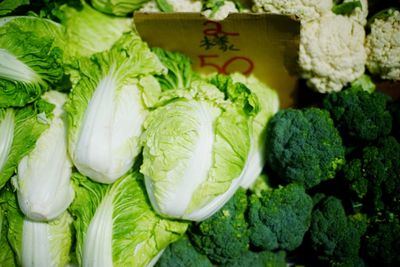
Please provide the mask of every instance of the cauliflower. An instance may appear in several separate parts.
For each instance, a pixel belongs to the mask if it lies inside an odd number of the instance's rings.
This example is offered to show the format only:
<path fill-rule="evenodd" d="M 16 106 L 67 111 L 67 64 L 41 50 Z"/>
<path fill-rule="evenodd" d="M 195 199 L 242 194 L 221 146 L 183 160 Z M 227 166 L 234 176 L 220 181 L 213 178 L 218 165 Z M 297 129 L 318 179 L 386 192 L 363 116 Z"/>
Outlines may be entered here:
<path fill-rule="evenodd" d="M 254 11 L 259 12 L 265 11 L 270 12 L 276 14 L 293 15 L 298 17 L 302 20 L 310 20 L 315 19 L 326 13 L 330 12 L 333 6 L 333 0 L 283 0 L 279 1 L 275 0 L 254 0 L 254 5 L 253 7 Z"/>
<path fill-rule="evenodd" d="M 152 0 L 143 5 L 143 7 L 138 11 L 145 12 L 200 12 L 202 9 L 202 2 L 197 0 Z"/>
<path fill-rule="evenodd" d="M 302 72 L 301 76 L 306 79 L 309 86 L 319 92 L 324 93 L 339 91 L 347 84 L 359 77 L 364 73 L 366 58 L 366 52 L 364 47 L 365 31 L 362 25 L 350 17 L 328 13 L 318 19 L 306 22 L 302 22 L 300 34 L 300 40 L 299 61 Z"/>
<path fill-rule="evenodd" d="M 217 11 L 214 12 L 212 9 L 207 9 L 202 12 L 203 15 L 210 19 L 215 20 L 222 20 L 226 18 L 230 13 L 235 13 L 240 11 L 236 8 L 236 7 L 235 3 L 231 1 L 224 1 L 224 4 L 220 7 L 219 7 Z"/>
<path fill-rule="evenodd" d="M 384 79 L 395 80 L 400 80 L 400 12 L 397 10 L 391 9 L 385 12 L 387 16 L 382 18 L 379 15 L 370 25 L 371 30 L 366 39 L 367 62 L 366 64 L 368 69 L 372 74 L 377 75 Z"/>

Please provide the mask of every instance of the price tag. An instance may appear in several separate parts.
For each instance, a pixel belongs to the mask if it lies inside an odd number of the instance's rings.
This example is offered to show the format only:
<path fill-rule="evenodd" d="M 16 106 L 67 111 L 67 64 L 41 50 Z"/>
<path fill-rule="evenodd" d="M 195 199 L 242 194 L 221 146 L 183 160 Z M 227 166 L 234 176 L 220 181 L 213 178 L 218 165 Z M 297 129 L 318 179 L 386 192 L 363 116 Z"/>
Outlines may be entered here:
<path fill-rule="evenodd" d="M 297 62 L 299 42 L 300 22 L 285 16 L 266 14 L 252 14 L 242 13 L 232 14 L 223 21 L 214 21 L 208 20 L 199 13 L 135 13 L 134 20 L 136 28 L 143 39 L 152 47 L 161 47 L 168 50 L 182 52 L 191 58 L 195 70 L 206 74 L 216 72 L 227 74 L 235 72 L 240 72 L 246 75 L 253 74 L 262 81 L 279 92 L 282 109 L 293 105 L 295 92 L 298 84 L 297 69 Z"/>

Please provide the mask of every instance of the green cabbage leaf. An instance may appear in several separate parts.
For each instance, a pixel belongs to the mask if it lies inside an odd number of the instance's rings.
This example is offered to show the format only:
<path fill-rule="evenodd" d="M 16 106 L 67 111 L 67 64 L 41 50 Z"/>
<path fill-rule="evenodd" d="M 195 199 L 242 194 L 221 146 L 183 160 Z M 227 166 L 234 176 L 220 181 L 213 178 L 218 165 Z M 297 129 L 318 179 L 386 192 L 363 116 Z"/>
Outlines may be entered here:
<path fill-rule="evenodd" d="M 187 223 L 170 220 L 159 217 L 152 208 L 147 196 L 142 175 L 138 172 L 130 172 L 111 185 L 107 185 L 94 182 L 79 174 L 73 174 L 73 180 L 77 196 L 70 208 L 71 212 L 76 219 L 74 223 L 77 235 L 76 253 L 79 265 L 100 267 L 119 266 L 147 266 L 155 261 L 162 251 L 171 243 L 179 239 L 187 229 Z"/>
<path fill-rule="evenodd" d="M 118 42 L 108 51 L 96 54 L 89 58 L 83 58 L 79 60 L 78 68 L 71 77 L 74 77 L 73 88 L 65 107 L 68 113 L 68 125 L 69 131 L 68 138 L 70 154 L 75 165 L 81 173 L 96 181 L 104 183 L 111 183 L 123 175 L 132 167 L 136 157 L 140 153 L 139 138 L 143 128 L 142 124 L 148 112 L 142 100 L 142 88 L 139 81 L 150 75 L 161 73 L 164 69 L 163 65 L 147 46 L 137 35 L 131 32 L 124 34 Z"/>
<path fill-rule="evenodd" d="M 10 17 L 0 18 L 0 107 L 21 107 L 38 99 L 45 91 L 49 90 L 51 85 L 55 85 L 59 83 L 64 75 L 63 64 L 63 41 L 61 37 L 63 30 L 62 26 L 49 20 L 33 17 Z"/>

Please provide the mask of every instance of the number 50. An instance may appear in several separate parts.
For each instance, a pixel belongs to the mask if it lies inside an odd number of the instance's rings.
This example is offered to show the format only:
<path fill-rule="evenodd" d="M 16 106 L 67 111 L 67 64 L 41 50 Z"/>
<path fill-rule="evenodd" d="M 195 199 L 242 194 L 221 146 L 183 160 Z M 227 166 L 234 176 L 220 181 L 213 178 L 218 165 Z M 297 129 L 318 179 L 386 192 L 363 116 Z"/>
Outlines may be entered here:
<path fill-rule="evenodd" d="M 246 75 L 250 74 L 253 70 L 254 68 L 254 64 L 251 59 L 248 58 L 243 56 L 235 56 L 230 58 L 222 64 L 222 66 L 212 62 L 214 58 L 215 59 L 219 57 L 218 55 L 199 55 L 200 63 L 200 67 L 210 67 L 215 68 L 218 73 L 225 74 L 229 74 L 229 73 L 228 69 L 231 64 L 236 63 L 243 65 L 244 63 L 244 68 L 245 69 L 240 72 Z"/>

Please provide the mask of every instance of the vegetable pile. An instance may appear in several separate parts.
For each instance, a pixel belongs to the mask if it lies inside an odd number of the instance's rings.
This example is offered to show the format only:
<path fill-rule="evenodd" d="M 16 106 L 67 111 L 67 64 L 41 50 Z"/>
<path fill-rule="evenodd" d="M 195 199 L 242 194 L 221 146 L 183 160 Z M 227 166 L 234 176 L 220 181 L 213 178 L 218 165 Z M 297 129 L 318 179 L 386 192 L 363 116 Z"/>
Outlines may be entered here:
<path fill-rule="evenodd" d="M 302 23 L 299 63 L 304 81 L 300 93 L 313 96 L 313 104 L 280 110 L 278 94 L 253 76 L 212 74 L 206 76 L 192 70 L 190 59 L 181 53 L 148 47 L 137 34 L 128 15 L 152 3 L 147 1 L 70 1 L 5 1 L 0 3 L 0 63 L 0 266 L 278 266 L 292 264 L 308 266 L 400 266 L 400 102 L 379 91 L 370 76 L 393 80 L 400 80 L 396 43 L 377 52 L 377 38 L 399 34 L 399 12 L 394 9 L 385 10 L 369 21 L 370 34 L 364 44 L 367 1 L 322 2 L 321 6 L 308 4 L 303 1 L 283 1 L 279 7 L 276 1 L 255 1 L 255 9 L 301 17 Z M 321 29 L 336 27 L 331 33 L 348 44 L 360 53 L 360 57 L 346 50 L 337 57 L 335 49 L 324 49 L 325 40 L 313 45 L 310 41 Z M 208 16 L 218 18 L 228 1 L 203 1 L 199 8 Z M 164 12 L 178 11 L 178 7 L 196 3 L 159 0 L 156 5 Z M 346 34 L 357 35 L 354 40 L 347 39 Z"/>

